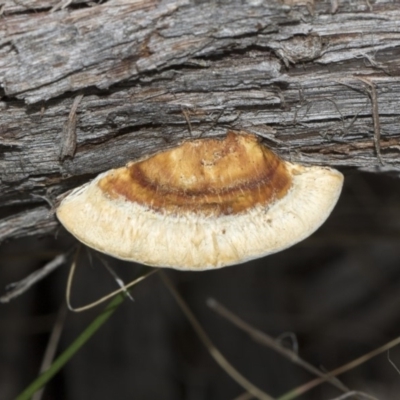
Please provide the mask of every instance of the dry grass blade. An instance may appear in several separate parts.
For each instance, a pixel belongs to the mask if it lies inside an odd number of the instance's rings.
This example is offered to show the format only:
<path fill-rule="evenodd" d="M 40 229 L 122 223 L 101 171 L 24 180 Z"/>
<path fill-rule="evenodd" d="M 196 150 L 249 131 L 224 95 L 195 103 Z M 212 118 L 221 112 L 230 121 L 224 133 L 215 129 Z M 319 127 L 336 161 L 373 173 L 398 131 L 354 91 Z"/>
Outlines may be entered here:
<path fill-rule="evenodd" d="M 400 374 L 400 370 L 397 366 L 392 360 L 390 356 L 390 350 L 388 350 L 387 353 L 387 358 L 389 362 L 396 371 L 399 375 Z"/>
<path fill-rule="evenodd" d="M 324 382 L 329 378 L 337 376 L 357 367 L 362 364 L 378 355 L 383 353 L 400 344 L 400 337 L 397 338 L 374 350 L 344 365 L 326 374 L 326 377 L 322 378 L 315 379 L 309 382 L 294 389 L 280 397 L 279 396 L 279 400 L 290 400 L 294 399 L 310 390 L 315 387 Z"/>
<path fill-rule="evenodd" d="M 126 290 L 134 286 L 154 273 L 158 271 L 158 269 L 153 269 L 149 272 L 143 275 L 127 284 L 123 286 L 119 289 L 110 293 L 107 295 L 93 302 L 81 307 L 76 308 L 72 307 L 70 299 L 71 297 L 71 288 L 79 254 L 80 246 L 75 254 L 70 270 L 67 282 L 66 295 L 66 302 L 69 309 L 74 312 L 81 312 L 90 309 L 121 293 L 122 292 L 126 293 Z"/>
<path fill-rule="evenodd" d="M 44 372 L 50 367 L 56 353 L 60 337 L 64 327 L 65 317 L 66 319 L 68 309 L 65 303 L 63 303 L 60 308 L 54 326 L 52 330 L 42 363 L 40 369 L 40 375 Z M 32 400 L 41 400 L 45 387 L 43 387 L 32 396 Z"/>
<path fill-rule="evenodd" d="M 191 324 L 200 339 L 208 350 L 210 354 L 226 373 L 230 376 L 241 386 L 255 397 L 261 400 L 274 400 L 272 397 L 257 387 L 249 381 L 234 368 L 214 345 L 190 309 L 168 278 L 164 272 L 160 271 L 159 273 L 164 283 L 168 289 Z"/>
<path fill-rule="evenodd" d="M 352 391 L 337 397 L 336 397 L 330 400 L 344 400 L 349 398 L 353 396 L 357 396 L 357 398 L 359 398 L 369 400 L 379 400 L 375 397 L 358 391 Z"/>
<path fill-rule="evenodd" d="M 19 296 L 25 292 L 31 287 L 38 282 L 43 279 L 52 272 L 60 266 L 66 262 L 67 254 L 69 253 L 64 253 L 57 256 L 43 267 L 35 271 L 22 280 L 12 284 L 8 285 L 9 291 L 4 295 L 0 297 L 0 303 L 6 303 L 10 301 L 10 300 Z"/>
<path fill-rule="evenodd" d="M 106 269 L 111 275 L 114 279 L 119 287 L 123 290 L 125 295 L 132 301 L 134 301 L 133 297 L 132 296 L 129 291 L 125 288 L 126 285 L 124 281 L 120 278 L 116 272 L 109 264 L 105 259 L 98 254 L 96 254 L 97 257 L 101 262 Z"/>
<path fill-rule="evenodd" d="M 345 392 L 351 391 L 342 383 L 332 377 L 327 375 L 309 363 L 299 357 L 297 353 L 282 346 L 277 340 L 265 333 L 251 326 L 219 303 L 214 299 L 208 299 L 207 304 L 210 308 L 242 330 L 249 334 L 254 340 L 261 344 L 271 348 L 294 363 L 302 367 L 313 374 L 325 379 L 339 389 Z"/>

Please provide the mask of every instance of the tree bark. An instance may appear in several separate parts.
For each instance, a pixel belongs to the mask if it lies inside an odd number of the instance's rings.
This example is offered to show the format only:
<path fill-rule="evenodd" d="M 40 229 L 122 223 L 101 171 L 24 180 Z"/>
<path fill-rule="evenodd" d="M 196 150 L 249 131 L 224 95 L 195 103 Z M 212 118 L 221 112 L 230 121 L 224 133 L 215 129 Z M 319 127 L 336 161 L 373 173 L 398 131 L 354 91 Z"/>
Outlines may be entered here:
<path fill-rule="evenodd" d="M 123 165 L 129 160 L 170 147 L 187 138 L 223 135 L 228 129 L 249 131 L 263 137 L 266 144 L 283 157 L 295 162 L 356 168 L 383 173 L 400 171 L 400 106 L 400 11 L 394 1 L 384 0 L 376 3 L 360 0 L 349 2 L 292 0 L 290 5 L 272 1 L 221 1 L 199 2 L 187 0 L 116 0 L 98 4 L 87 1 L 64 2 L 35 0 L 21 2 L 6 0 L 1 3 L 0 38 L 0 110 L 0 243 L 6 239 L 52 232 L 58 225 L 48 201 L 54 205 L 62 193 L 85 182 L 104 170 Z"/>

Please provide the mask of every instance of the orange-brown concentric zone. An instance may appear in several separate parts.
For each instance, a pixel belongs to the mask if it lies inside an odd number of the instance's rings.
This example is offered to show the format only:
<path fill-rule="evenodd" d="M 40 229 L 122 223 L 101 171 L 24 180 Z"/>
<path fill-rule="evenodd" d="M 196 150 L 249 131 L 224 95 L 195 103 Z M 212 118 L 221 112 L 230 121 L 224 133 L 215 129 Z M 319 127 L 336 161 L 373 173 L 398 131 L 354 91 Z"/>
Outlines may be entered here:
<path fill-rule="evenodd" d="M 224 140 L 210 139 L 200 139 L 186 142 L 171 150 L 159 153 L 145 160 L 131 163 L 124 167 L 112 171 L 98 182 L 100 189 L 111 199 L 123 198 L 127 201 L 135 202 L 159 212 L 178 213 L 191 212 L 208 215 L 225 215 L 243 212 L 259 204 L 268 205 L 286 195 L 291 185 L 291 177 L 284 162 L 270 150 L 259 143 L 256 137 L 252 135 L 229 132 Z"/>

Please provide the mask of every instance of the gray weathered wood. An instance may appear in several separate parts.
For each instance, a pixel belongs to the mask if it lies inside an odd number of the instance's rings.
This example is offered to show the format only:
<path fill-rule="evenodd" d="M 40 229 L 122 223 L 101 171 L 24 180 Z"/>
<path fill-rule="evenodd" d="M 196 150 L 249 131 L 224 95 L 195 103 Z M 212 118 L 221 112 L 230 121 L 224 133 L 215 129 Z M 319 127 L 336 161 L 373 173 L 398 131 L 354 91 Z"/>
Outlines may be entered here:
<path fill-rule="evenodd" d="M 103 170 L 122 165 L 128 160 L 172 146 L 185 138 L 225 134 L 227 129 L 243 129 L 260 135 L 278 153 L 290 160 L 305 163 L 398 172 L 400 168 L 400 105 L 400 8 L 390 0 L 370 4 L 364 1 L 340 2 L 336 13 L 332 13 L 332 2 L 326 1 L 295 7 L 272 1 L 220 2 L 116 0 L 97 5 L 83 1 L 75 1 L 70 4 L 36 0 L 21 2 L 3 1 L 0 29 L 0 84 L 3 90 L 0 106 L 0 207 L 18 206 L 19 212 L 0 219 L 0 240 L 51 231 L 58 225 L 49 209 L 40 202 L 43 197 L 54 203 L 60 194 L 88 180 Z M 80 94 L 84 96 L 73 114 L 74 101 Z M 76 150 L 65 133 L 77 139 Z M 190 134 L 186 118 L 190 119 Z"/>

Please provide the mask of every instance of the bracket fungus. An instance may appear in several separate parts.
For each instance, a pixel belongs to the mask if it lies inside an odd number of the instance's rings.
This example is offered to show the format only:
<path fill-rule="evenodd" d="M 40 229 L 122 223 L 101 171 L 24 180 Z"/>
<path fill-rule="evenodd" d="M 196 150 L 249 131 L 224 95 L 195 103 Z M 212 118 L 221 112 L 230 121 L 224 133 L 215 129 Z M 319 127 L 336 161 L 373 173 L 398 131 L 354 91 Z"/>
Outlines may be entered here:
<path fill-rule="evenodd" d="M 187 141 L 176 147 L 137 161 L 130 162 L 124 167 L 107 171 L 88 183 L 72 191 L 61 203 L 57 210 L 57 216 L 66 229 L 82 242 L 92 248 L 120 259 L 133 261 L 152 266 L 169 267 L 184 270 L 207 270 L 240 263 L 280 251 L 293 245 L 309 236 L 326 220 L 336 203 L 341 192 L 343 177 L 341 173 L 328 167 L 312 166 L 308 167 L 282 160 L 260 142 L 256 136 L 243 132 L 230 132 L 222 139 L 199 139 Z"/>

